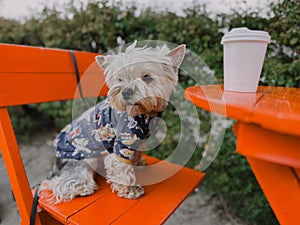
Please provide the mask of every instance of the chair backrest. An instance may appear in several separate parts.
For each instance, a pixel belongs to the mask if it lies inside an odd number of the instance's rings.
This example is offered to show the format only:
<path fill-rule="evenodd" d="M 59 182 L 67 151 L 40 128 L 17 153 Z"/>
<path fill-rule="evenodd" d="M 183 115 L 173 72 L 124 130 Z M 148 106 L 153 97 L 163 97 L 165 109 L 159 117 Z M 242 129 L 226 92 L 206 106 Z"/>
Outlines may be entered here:
<path fill-rule="evenodd" d="M 7 106 L 42 102 L 71 99 L 80 97 L 77 87 L 77 83 L 73 61 L 69 50 L 64 50 L 44 48 L 24 46 L 0 44 L 0 107 Z M 84 97 L 91 97 L 97 95 L 103 96 L 107 94 L 107 88 L 104 84 L 104 77 L 101 69 L 96 63 L 94 58 L 99 54 L 85 52 L 73 51 L 76 59 L 81 80 L 81 86 Z"/>
<path fill-rule="evenodd" d="M 21 219 L 21 224 L 29 224 L 30 215 L 33 199 L 29 184 L 10 119 L 7 107 L 19 105 L 37 103 L 86 97 L 103 96 L 107 94 L 108 89 L 105 85 L 105 81 L 102 70 L 95 62 L 95 57 L 99 54 L 84 52 L 74 51 L 78 72 L 79 72 L 77 77 L 70 50 L 64 50 L 14 45 L 4 44 L 0 44 L 0 147 L 17 204 Z M 78 80 L 79 76 L 82 97 L 78 87 Z M 39 218 L 36 218 L 36 224 L 40 224 Z"/>

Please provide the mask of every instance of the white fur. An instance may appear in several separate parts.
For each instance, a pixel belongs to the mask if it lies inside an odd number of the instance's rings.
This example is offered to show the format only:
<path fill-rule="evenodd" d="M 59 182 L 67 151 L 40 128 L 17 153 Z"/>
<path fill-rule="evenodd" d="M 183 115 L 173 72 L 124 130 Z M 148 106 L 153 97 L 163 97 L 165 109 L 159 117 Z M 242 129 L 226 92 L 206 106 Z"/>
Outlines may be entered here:
<path fill-rule="evenodd" d="M 105 164 L 107 182 L 111 184 L 112 190 L 113 192 L 117 192 L 118 196 L 127 198 L 132 199 L 137 198 L 144 194 L 144 190 L 141 186 L 136 184 L 136 180 L 134 171 L 133 166 L 130 165 L 119 161 L 113 154 L 109 154 L 105 159 L 104 165 Z"/>
<path fill-rule="evenodd" d="M 131 116 L 139 114 L 150 114 L 154 112 L 160 112 L 164 110 L 171 94 L 178 80 L 178 68 L 182 61 L 185 54 L 185 46 L 183 45 L 171 50 L 165 45 L 155 48 L 146 47 L 140 48 L 136 48 L 136 41 L 124 51 L 109 55 L 96 57 L 96 60 L 103 69 L 106 76 L 106 82 L 110 90 L 108 94 L 111 107 L 119 111 L 125 111 Z M 77 196 L 83 196 L 93 194 L 98 187 L 94 180 L 94 172 L 89 165 L 93 164 L 93 169 L 98 162 L 98 159 L 79 160 L 63 159 L 63 165 L 58 170 L 55 166 L 54 177 L 50 180 L 44 181 L 41 186 L 40 191 L 49 190 L 53 191 L 53 199 L 57 203 L 71 200 Z M 130 199 L 134 199 L 139 197 L 144 194 L 143 188 L 137 184 L 133 166 L 144 162 L 140 157 L 140 153 L 135 151 L 135 156 L 131 164 L 127 164 L 118 160 L 114 154 L 110 154 L 105 157 L 104 164 L 106 171 L 107 182 L 111 184 L 112 191 L 117 192 L 118 196 Z M 133 93 L 127 100 L 124 96 L 124 90 L 131 89 Z"/>
<path fill-rule="evenodd" d="M 51 180 L 47 180 L 43 181 L 39 189 L 39 192 L 46 190 L 51 190 L 53 194 L 51 201 L 55 201 L 55 203 L 59 203 L 65 201 L 69 201 L 78 196 L 85 196 L 93 194 L 98 187 L 94 180 L 94 170 L 88 164 L 96 164 L 98 159 L 88 159 L 89 163 L 83 160 L 81 161 L 75 160 L 69 159 L 71 160 L 66 160 L 66 163 L 58 175 L 53 177 Z"/>
<path fill-rule="evenodd" d="M 123 52 L 120 51 L 116 54 L 112 53 L 106 56 L 100 56 L 96 57 L 97 61 L 104 70 L 106 77 L 106 81 L 110 80 L 112 76 L 114 76 L 117 72 L 122 70 L 130 65 L 138 63 L 152 62 L 157 63 L 163 63 L 167 65 L 173 66 L 172 62 L 170 57 L 165 57 L 170 53 L 170 49 L 165 45 L 155 48 L 148 47 L 146 46 L 139 48 L 136 47 L 137 42 L 136 41 L 131 45 Z"/>

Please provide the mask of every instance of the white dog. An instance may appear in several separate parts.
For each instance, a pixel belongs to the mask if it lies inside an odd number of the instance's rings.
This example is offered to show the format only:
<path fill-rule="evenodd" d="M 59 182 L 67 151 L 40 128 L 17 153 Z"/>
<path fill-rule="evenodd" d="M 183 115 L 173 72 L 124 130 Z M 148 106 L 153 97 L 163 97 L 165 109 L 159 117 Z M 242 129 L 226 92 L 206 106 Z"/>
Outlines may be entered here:
<path fill-rule="evenodd" d="M 57 161 L 53 177 L 49 180 L 44 180 L 39 190 L 52 190 L 56 202 L 68 201 L 78 196 L 92 195 L 97 188 L 94 178 L 94 171 L 89 165 L 96 165 L 101 157 L 105 157 L 104 162 L 106 173 L 107 182 L 111 184 L 112 191 L 117 192 L 118 196 L 134 200 L 144 194 L 144 190 L 136 181 L 133 166 L 142 162 L 138 149 L 141 144 L 151 133 L 149 125 L 153 118 L 159 116 L 164 110 L 177 83 L 178 77 L 178 69 L 185 55 L 185 45 L 181 45 L 171 51 L 166 45 L 155 48 L 146 47 L 138 48 L 134 42 L 123 52 L 96 57 L 97 63 L 103 68 L 106 79 L 106 83 L 109 88 L 108 98 L 85 112 L 65 127 L 57 136 L 54 147 L 56 151 Z"/>

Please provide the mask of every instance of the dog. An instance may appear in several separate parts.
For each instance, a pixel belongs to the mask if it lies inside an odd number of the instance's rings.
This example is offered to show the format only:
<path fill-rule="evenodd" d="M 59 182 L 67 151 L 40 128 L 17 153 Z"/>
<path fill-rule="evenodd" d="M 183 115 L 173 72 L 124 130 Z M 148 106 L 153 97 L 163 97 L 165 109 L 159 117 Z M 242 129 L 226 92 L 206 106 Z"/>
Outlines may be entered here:
<path fill-rule="evenodd" d="M 56 151 L 56 163 L 52 173 L 52 178 L 43 181 L 40 187 L 40 192 L 44 190 L 50 190 L 56 203 L 69 201 L 78 196 L 85 196 L 93 194 L 98 187 L 94 179 L 95 172 L 93 168 L 100 162 L 104 163 L 107 182 L 111 184 L 111 189 L 120 197 L 131 199 L 137 199 L 145 193 L 141 185 L 137 183 L 133 166 L 146 164 L 141 157 L 140 146 L 151 134 L 151 124 L 154 118 L 160 116 L 166 107 L 170 97 L 178 81 L 178 70 L 184 58 L 186 49 L 185 45 L 181 45 L 172 50 L 165 45 L 158 47 L 137 47 L 137 41 L 115 54 L 109 54 L 96 57 L 96 62 L 103 69 L 106 83 L 109 88 L 107 98 L 86 111 L 76 119 L 66 126 L 57 136 L 54 142 L 54 147 Z"/>

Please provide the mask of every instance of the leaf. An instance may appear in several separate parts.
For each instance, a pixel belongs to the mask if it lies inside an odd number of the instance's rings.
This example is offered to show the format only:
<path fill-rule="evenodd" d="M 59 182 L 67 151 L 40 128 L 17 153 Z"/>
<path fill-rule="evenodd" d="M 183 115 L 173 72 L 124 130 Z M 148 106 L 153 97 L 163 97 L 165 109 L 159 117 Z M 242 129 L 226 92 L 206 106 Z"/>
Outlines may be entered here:
<path fill-rule="evenodd" d="M 299 38 L 295 37 L 291 39 L 290 42 L 291 45 L 294 45 L 298 43 L 299 45 L 298 41 L 299 43 Z"/>

